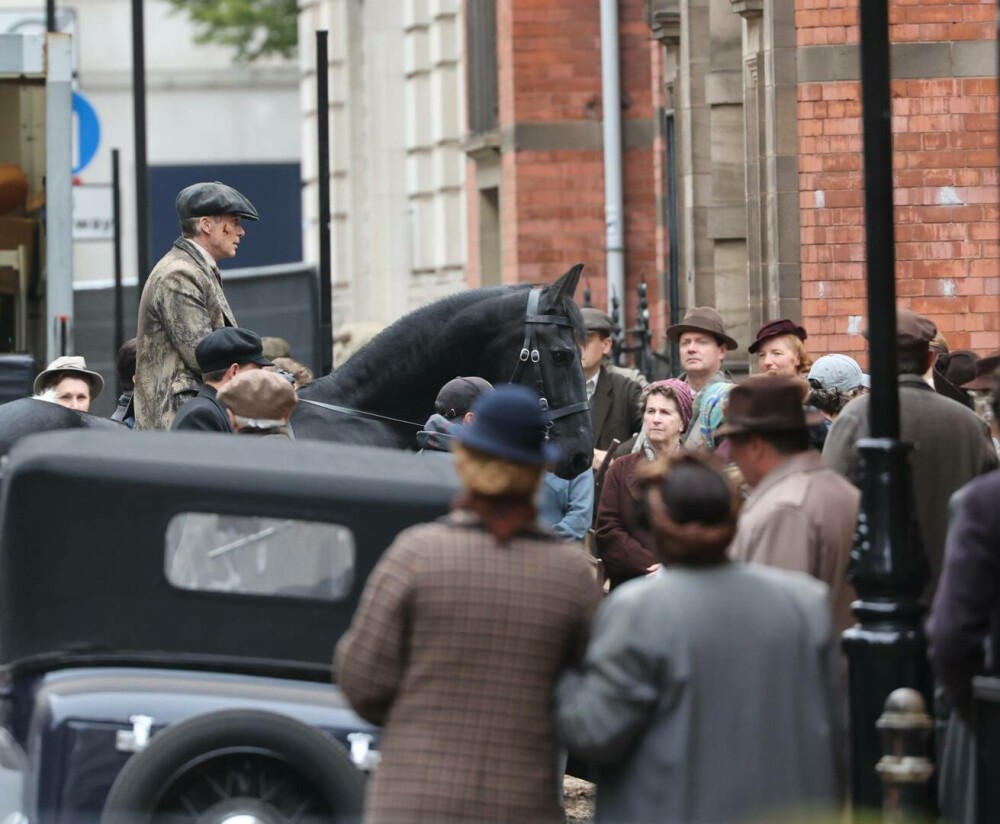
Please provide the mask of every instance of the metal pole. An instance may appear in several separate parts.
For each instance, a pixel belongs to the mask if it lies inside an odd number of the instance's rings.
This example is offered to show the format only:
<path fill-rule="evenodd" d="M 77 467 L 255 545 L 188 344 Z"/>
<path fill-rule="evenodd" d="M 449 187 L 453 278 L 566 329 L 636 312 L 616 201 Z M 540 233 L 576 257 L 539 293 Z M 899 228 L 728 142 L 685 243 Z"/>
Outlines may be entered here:
<path fill-rule="evenodd" d="M 317 111 L 318 185 L 319 209 L 318 213 L 319 243 L 320 357 L 320 374 L 329 374 L 333 369 L 332 287 L 330 205 L 329 91 L 328 33 L 325 29 L 316 32 Z"/>
<path fill-rule="evenodd" d="M 149 273 L 150 244 L 149 231 L 149 188 L 146 131 L 146 101 L 143 0 L 132 0 L 133 94 L 137 238 L 137 270 L 140 296 Z"/>
<path fill-rule="evenodd" d="M 851 783 L 855 811 L 881 809 L 884 795 L 876 769 L 882 747 L 875 727 L 886 699 L 898 687 L 912 687 L 921 692 L 928 707 L 932 705 L 932 684 L 921 620 L 923 608 L 919 600 L 930 573 L 915 518 L 907 445 L 899 441 L 899 408 L 896 359 L 895 273 L 888 0 L 860 0 L 860 52 L 864 153 L 869 349 L 872 380 L 871 437 L 858 442 L 863 468 L 861 506 L 848 575 L 860 598 L 852 605 L 858 624 L 844 633 L 843 644 L 849 660 L 849 698 L 852 736 Z"/>
<path fill-rule="evenodd" d="M 121 233 L 120 180 L 120 151 L 116 148 L 111 151 L 112 181 L 113 231 L 114 283 L 114 345 L 113 352 L 116 353 L 124 341 L 124 312 L 122 274 Z M 119 392 L 123 389 L 119 385 Z"/>
<path fill-rule="evenodd" d="M 669 246 L 668 273 L 669 281 L 669 325 L 676 325 L 680 320 L 680 276 L 679 253 L 679 226 L 677 200 L 676 150 L 675 116 L 672 109 L 665 116 L 666 156 L 665 161 L 668 183 L 667 215 Z M 670 345 L 670 363 L 672 376 L 678 376 L 680 372 L 679 345 L 672 341 Z"/>
<path fill-rule="evenodd" d="M 605 191 L 606 253 L 607 281 L 607 304 L 610 313 L 613 296 L 622 300 L 620 323 L 622 329 L 628 328 L 625 285 L 624 212 L 623 202 L 622 173 L 621 103 L 620 97 L 618 0 L 600 0 L 601 56 L 602 81 L 603 135 Z"/>

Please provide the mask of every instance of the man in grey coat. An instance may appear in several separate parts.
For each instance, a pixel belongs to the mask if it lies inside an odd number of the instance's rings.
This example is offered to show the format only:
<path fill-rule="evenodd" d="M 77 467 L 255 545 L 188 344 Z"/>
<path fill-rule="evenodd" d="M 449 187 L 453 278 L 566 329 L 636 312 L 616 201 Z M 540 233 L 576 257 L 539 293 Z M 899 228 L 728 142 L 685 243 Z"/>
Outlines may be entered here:
<path fill-rule="evenodd" d="M 218 262 L 236 255 L 240 241 L 245 233 L 241 220 L 258 220 L 257 211 L 248 199 L 231 187 L 216 182 L 194 184 L 179 192 L 176 205 L 182 235 L 153 269 L 142 292 L 138 313 L 136 382 L 133 394 L 137 429 L 169 429 L 180 406 L 196 395 L 201 387 L 201 374 L 195 354 L 196 345 L 215 329 L 237 325 L 224 293 Z"/>
<path fill-rule="evenodd" d="M 975 477 L 998 467 L 997 454 L 984 421 L 963 405 L 936 392 L 922 377 L 935 359 L 928 345 L 938 331 L 932 321 L 907 310 L 898 310 L 897 315 L 897 353 L 899 377 L 900 435 L 902 441 L 912 445 L 911 463 L 917 518 L 932 574 L 928 595 L 932 596 L 940 574 L 948 521 L 948 505 L 952 494 Z M 844 475 L 858 486 L 861 482 L 860 459 L 855 443 L 870 434 L 870 394 L 849 401 L 832 425 L 822 453 L 830 467 Z"/>
<path fill-rule="evenodd" d="M 614 590 L 599 609 L 582 671 L 563 676 L 556 690 L 556 726 L 570 753 L 599 765 L 596 821 L 612 823 L 711 824 L 756 821 L 802 821 L 837 810 L 842 782 L 844 732 L 838 697 L 839 661 L 825 584 L 799 573 L 726 561 L 726 550 L 735 530 L 738 500 L 722 474 L 698 454 L 681 454 L 666 471 L 654 467 L 642 482 L 648 525 L 664 567 L 655 577 L 632 580 Z"/>

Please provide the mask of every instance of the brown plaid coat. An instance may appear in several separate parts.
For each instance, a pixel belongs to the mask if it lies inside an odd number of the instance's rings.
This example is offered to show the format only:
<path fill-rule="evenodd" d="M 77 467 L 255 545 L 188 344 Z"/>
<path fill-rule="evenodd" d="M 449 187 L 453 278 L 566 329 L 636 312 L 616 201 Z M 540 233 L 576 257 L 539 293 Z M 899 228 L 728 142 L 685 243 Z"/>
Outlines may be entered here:
<path fill-rule="evenodd" d="M 197 344 L 214 329 L 237 325 L 223 291 L 221 283 L 191 240 L 180 238 L 154 268 L 142 292 L 139 307 L 137 335 L 137 357 L 134 401 L 137 429 L 169 429 L 180 406 L 197 394 L 201 386 L 201 373 L 194 354 Z"/>
<path fill-rule="evenodd" d="M 337 681 L 359 715 L 385 728 L 380 747 L 383 759 L 368 789 L 366 824 L 517 822 L 523 824 L 565 821 L 558 803 L 557 758 L 551 703 L 555 681 L 564 669 L 581 660 L 600 593 L 579 545 L 560 542 L 538 531 L 500 545 L 470 513 L 458 512 L 441 521 L 408 529 L 397 538 L 370 577 L 351 628 L 337 646 L 334 665 Z"/>

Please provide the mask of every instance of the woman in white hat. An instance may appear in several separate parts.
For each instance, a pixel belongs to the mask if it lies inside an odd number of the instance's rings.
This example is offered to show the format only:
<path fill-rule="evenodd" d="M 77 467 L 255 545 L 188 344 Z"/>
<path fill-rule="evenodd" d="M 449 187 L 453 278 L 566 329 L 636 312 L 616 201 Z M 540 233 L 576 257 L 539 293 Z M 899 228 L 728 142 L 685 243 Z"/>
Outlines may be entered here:
<path fill-rule="evenodd" d="M 36 377 L 33 387 L 35 397 L 56 403 L 65 407 L 83 412 L 88 412 L 92 401 L 100 395 L 104 386 L 104 380 L 100 374 L 87 368 L 85 359 L 81 356 L 65 356 L 56 359 Z"/>

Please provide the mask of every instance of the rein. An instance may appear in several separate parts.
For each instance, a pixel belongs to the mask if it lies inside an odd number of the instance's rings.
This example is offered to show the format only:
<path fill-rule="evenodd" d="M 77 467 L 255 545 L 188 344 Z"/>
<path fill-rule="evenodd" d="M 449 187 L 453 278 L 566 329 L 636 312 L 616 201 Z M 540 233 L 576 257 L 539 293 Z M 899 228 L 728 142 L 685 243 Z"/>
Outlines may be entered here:
<path fill-rule="evenodd" d="M 555 420 L 589 411 L 590 407 L 589 402 L 585 401 L 554 409 L 550 408 L 545 392 L 540 362 L 541 356 L 536 344 L 534 325 L 549 324 L 573 328 L 573 324 L 570 318 L 565 316 L 539 315 L 537 310 L 542 289 L 535 287 L 529 293 L 525 321 L 525 336 L 519 359 L 509 383 L 517 383 L 530 362 L 535 374 L 535 384 L 540 397 L 541 409 L 549 413 L 549 421 L 546 433 L 547 440 Z M 414 427 L 419 430 L 423 430 L 424 424 L 299 397 L 299 402 L 312 405 L 330 411 L 358 418 L 390 422 Z"/>

